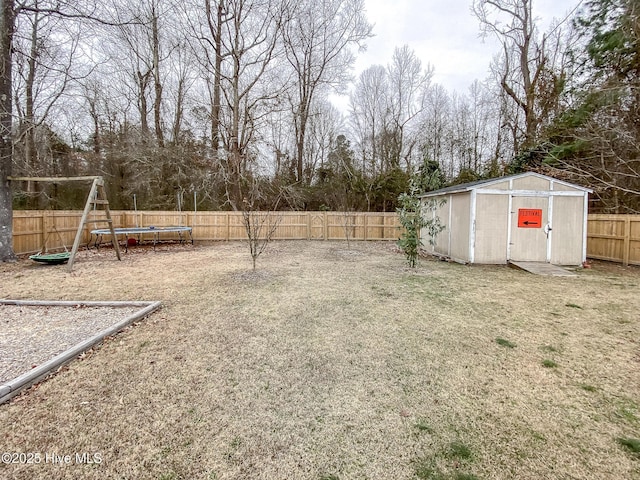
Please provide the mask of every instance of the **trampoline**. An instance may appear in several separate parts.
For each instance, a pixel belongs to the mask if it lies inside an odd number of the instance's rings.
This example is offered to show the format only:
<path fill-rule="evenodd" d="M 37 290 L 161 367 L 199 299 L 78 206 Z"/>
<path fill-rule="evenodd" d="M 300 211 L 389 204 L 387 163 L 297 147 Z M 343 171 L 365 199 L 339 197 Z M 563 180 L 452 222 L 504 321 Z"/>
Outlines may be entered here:
<path fill-rule="evenodd" d="M 151 234 L 153 237 L 154 250 L 156 245 L 160 240 L 160 235 L 164 233 L 178 233 L 180 243 L 186 242 L 186 234 L 188 234 L 191 243 L 193 245 L 192 228 L 185 226 L 173 226 L 159 227 L 149 226 L 145 227 L 114 228 L 115 236 L 121 235 L 125 237 L 125 251 L 128 251 L 129 240 L 137 238 L 137 242 L 141 243 L 142 234 Z M 103 235 L 111 235 L 110 229 L 95 229 L 90 232 L 92 237 L 95 235 L 94 247 L 98 248 L 102 242 Z"/>

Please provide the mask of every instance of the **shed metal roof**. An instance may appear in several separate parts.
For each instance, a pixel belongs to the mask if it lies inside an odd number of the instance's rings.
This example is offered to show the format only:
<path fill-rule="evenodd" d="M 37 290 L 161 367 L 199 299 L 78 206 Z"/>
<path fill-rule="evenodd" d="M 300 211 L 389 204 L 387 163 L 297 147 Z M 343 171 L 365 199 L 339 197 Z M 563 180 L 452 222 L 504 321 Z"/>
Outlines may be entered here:
<path fill-rule="evenodd" d="M 419 195 L 420 198 L 449 194 L 467 192 L 482 187 L 488 186 L 510 180 L 532 176 L 548 180 L 552 180 L 557 183 L 577 189 L 586 192 L 592 193 L 593 190 L 581 186 L 556 179 L 548 176 L 533 172 L 524 172 L 524 173 L 485 180 L 478 181 L 455 185 Z"/>

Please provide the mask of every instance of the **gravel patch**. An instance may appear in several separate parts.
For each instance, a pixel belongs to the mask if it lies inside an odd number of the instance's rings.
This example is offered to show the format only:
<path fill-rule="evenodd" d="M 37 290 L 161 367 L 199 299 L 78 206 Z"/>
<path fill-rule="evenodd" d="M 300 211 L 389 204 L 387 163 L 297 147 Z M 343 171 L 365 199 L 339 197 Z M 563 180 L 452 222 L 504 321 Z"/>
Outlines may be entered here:
<path fill-rule="evenodd" d="M 21 306 L 0 304 L 0 384 L 13 379 L 59 354 L 140 310 L 140 307 L 96 307 L 80 306 L 74 307 L 52 306 Z"/>

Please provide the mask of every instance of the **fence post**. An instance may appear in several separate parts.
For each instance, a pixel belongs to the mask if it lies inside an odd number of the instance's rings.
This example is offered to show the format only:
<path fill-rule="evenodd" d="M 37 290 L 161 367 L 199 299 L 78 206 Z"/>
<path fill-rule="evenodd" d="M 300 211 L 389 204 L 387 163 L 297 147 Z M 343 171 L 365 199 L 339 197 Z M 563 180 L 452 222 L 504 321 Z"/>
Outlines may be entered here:
<path fill-rule="evenodd" d="M 47 237 L 48 224 L 47 219 L 46 210 L 42 210 L 41 217 L 41 226 L 42 232 L 41 230 L 42 235 L 41 236 L 41 249 L 45 249 L 45 244 Z"/>
<path fill-rule="evenodd" d="M 363 237 L 365 241 L 368 240 L 368 231 L 367 233 L 368 227 L 368 212 L 364 213 L 363 215 L 364 233 Z"/>
<path fill-rule="evenodd" d="M 387 218 L 384 212 L 383 212 L 379 214 L 381 217 L 382 226 L 381 227 L 382 235 L 382 239 L 385 240 L 387 239 L 387 229 L 388 231 L 387 224 Z"/>
<path fill-rule="evenodd" d="M 328 240 L 328 215 L 327 211 L 324 211 L 323 220 L 324 220 L 323 231 L 323 236 L 325 241 Z"/>
<path fill-rule="evenodd" d="M 630 243 L 631 231 L 631 217 L 627 216 L 624 222 L 624 236 L 623 257 L 622 261 L 624 266 L 628 266 L 630 258 L 630 247 L 631 241 Z"/>

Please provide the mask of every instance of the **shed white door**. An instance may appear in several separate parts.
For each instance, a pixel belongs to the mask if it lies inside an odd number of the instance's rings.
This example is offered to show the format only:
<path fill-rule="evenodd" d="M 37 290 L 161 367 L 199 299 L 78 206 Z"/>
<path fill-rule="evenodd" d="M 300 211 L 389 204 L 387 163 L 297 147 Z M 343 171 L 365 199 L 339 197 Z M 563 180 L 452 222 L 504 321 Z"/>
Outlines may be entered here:
<path fill-rule="evenodd" d="M 512 196 L 509 260 L 516 261 L 547 262 L 548 238 L 545 228 L 548 222 L 548 209 L 549 201 L 548 197 L 538 197 Z"/>

